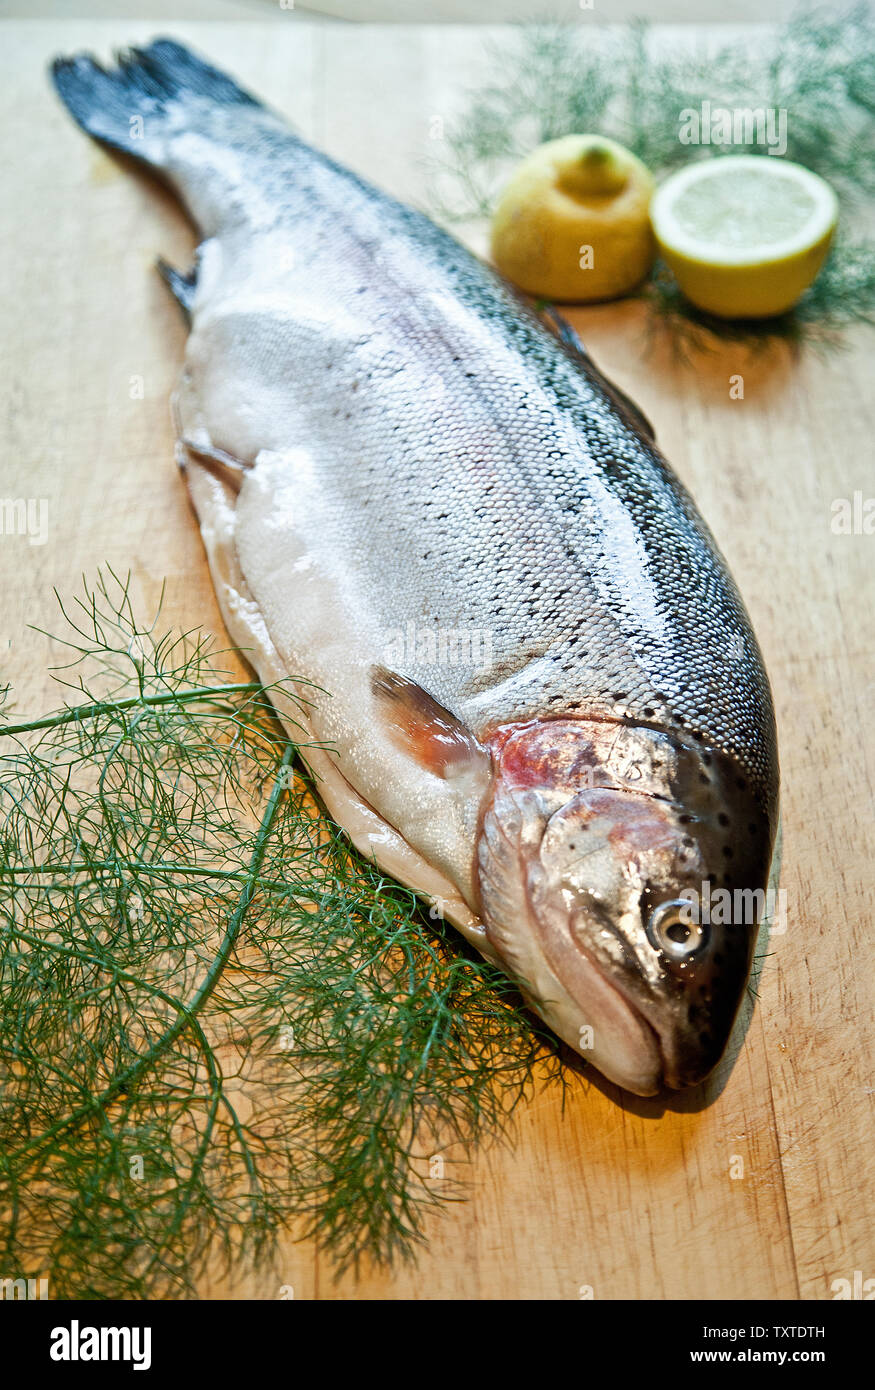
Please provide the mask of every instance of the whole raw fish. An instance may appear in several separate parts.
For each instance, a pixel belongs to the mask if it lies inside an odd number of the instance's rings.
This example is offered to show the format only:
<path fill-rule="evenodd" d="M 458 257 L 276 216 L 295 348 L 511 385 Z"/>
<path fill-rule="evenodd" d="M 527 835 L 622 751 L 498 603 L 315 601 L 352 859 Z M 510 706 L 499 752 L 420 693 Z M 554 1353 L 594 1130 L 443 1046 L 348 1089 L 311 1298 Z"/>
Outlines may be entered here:
<path fill-rule="evenodd" d="M 56 61 L 53 78 L 66 105 L 89 134 L 161 171 L 189 209 L 204 236 L 191 275 L 162 268 L 192 323 L 176 406 L 180 452 L 228 629 L 267 682 L 297 676 L 331 694 L 311 697 L 309 760 L 330 813 L 389 873 L 431 897 L 481 951 L 511 972 L 551 1027 L 614 1082 L 640 1095 L 700 1081 L 722 1056 L 748 975 L 774 839 L 778 781 L 774 719 L 763 662 L 737 589 L 695 505 L 658 452 L 647 422 L 571 341 L 559 341 L 498 278 L 442 230 L 314 150 L 232 81 L 174 42 L 160 39 L 105 71 L 88 56 Z M 721 894 L 732 910 L 704 912 Z"/>

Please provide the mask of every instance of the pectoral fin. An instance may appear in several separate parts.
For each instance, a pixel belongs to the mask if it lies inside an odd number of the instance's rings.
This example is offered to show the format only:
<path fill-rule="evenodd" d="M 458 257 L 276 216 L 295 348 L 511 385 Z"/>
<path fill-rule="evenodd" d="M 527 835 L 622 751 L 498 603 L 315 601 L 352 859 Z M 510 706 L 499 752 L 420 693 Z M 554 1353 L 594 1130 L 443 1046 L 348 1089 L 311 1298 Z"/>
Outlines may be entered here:
<path fill-rule="evenodd" d="M 422 687 L 405 677 L 382 666 L 373 666 L 371 683 L 380 717 L 393 743 L 426 770 L 447 780 L 490 766 L 490 757 L 471 731 L 454 715 L 443 707 Z"/>
<path fill-rule="evenodd" d="M 573 327 L 550 305 L 545 305 L 539 310 L 570 354 L 581 359 L 590 375 L 594 377 L 626 414 L 632 424 L 655 443 L 655 431 L 653 425 L 638 405 L 612 382 L 608 380 L 594 362 L 587 348 Z"/>
<path fill-rule="evenodd" d="M 186 274 L 176 269 L 160 256 L 156 263 L 159 273 L 165 282 L 182 310 L 186 323 L 190 325 L 192 311 L 197 285 L 197 269 L 196 265 Z"/>

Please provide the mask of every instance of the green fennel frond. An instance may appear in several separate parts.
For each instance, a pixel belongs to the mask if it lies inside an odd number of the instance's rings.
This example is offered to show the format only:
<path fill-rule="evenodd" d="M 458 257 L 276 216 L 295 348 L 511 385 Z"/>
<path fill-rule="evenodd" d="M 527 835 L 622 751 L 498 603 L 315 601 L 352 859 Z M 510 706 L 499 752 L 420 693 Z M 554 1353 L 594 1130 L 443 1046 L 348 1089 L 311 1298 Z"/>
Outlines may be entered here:
<path fill-rule="evenodd" d="M 868 232 L 875 189 L 875 19 L 869 6 L 858 3 L 839 12 L 825 7 L 801 8 L 784 24 L 757 38 L 699 40 L 694 48 L 655 32 L 642 20 L 619 26 L 592 26 L 586 22 L 519 26 L 489 44 L 490 77 L 469 95 L 458 117 L 448 125 L 432 167 L 431 208 L 448 223 L 488 218 L 514 164 L 542 142 L 572 133 L 599 133 L 621 142 L 659 176 L 695 159 L 743 153 L 768 155 L 751 126 L 749 142 L 703 147 L 679 140 L 680 113 L 709 102 L 712 108 L 782 110 L 786 115 L 786 157 L 816 171 L 838 190 L 841 206 L 839 232 L 824 269 L 793 311 L 768 320 L 728 321 L 700 313 L 684 298 L 667 268 L 658 263 L 643 291 L 656 323 L 668 329 L 681 348 L 706 346 L 709 334 L 754 346 L 778 338 L 797 344 L 835 345 L 849 325 L 875 321 L 875 244 Z"/>
<path fill-rule="evenodd" d="M 366 1256 L 382 1261 L 410 1254 L 422 1237 L 428 1213 L 465 1194 L 458 1169 L 475 1144 L 504 1132 L 516 1103 L 539 1081 L 568 1083 L 557 1043 L 522 1006 L 511 984 L 425 911 L 413 893 L 386 879 L 317 810 L 312 782 L 296 756 L 308 739 L 290 740 L 271 703 L 281 693 L 221 670 L 221 655 L 201 633 L 175 634 L 136 620 L 127 582 L 108 570 L 65 611 L 67 659 L 56 674 L 76 701 L 45 717 L 17 720 L 5 691 L 0 700 L 0 1266 L 5 1273 L 48 1274 L 54 1297 L 191 1296 L 207 1261 L 213 1273 L 241 1259 L 268 1261 L 281 1234 L 315 1237 L 340 1270 Z M 287 725 L 307 710 L 308 690 L 299 681 L 281 690 Z M 445 1155 L 449 1175 L 434 1181 L 428 1158 Z"/>

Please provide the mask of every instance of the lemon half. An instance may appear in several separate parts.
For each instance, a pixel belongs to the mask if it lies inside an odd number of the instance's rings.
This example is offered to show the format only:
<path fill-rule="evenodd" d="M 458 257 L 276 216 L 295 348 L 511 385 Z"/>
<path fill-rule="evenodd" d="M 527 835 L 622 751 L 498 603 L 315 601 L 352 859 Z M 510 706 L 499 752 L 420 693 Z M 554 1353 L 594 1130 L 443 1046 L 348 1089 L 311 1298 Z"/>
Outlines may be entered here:
<path fill-rule="evenodd" d="M 832 189 L 823 179 L 797 164 L 773 156 L 719 156 L 692 165 L 669 177 L 658 189 L 651 203 L 651 220 L 657 244 L 686 296 L 701 309 L 722 317 L 768 317 L 788 310 L 815 278 L 827 254 L 838 217 L 838 202 Z"/>

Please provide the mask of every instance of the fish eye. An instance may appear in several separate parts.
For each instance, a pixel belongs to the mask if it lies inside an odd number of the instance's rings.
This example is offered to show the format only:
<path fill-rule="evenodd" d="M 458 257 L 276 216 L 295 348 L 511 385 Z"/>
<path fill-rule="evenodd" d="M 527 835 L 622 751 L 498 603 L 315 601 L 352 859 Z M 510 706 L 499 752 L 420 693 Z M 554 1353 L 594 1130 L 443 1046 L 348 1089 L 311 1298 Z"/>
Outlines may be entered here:
<path fill-rule="evenodd" d="M 708 924 L 695 921 L 692 901 L 682 898 L 665 902 L 657 906 L 649 915 L 645 928 L 647 937 L 653 947 L 674 961 L 686 961 L 703 949 L 709 938 Z"/>

